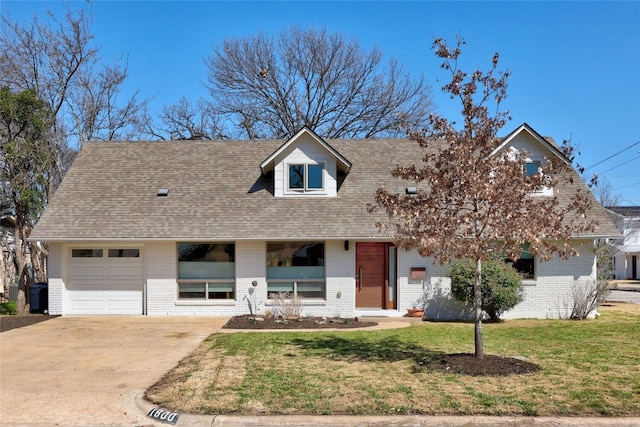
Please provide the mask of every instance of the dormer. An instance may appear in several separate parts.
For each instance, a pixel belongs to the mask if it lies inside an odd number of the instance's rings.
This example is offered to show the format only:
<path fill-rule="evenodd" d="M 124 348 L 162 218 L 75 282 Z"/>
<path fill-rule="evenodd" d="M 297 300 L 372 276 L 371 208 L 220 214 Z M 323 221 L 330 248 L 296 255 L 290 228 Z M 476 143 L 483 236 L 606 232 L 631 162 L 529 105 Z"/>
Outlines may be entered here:
<path fill-rule="evenodd" d="M 337 197 L 339 175 L 348 173 L 351 167 L 351 163 L 309 128 L 305 127 L 281 146 L 259 165 L 263 174 L 274 172 L 274 197 Z"/>
<path fill-rule="evenodd" d="M 533 175 L 538 173 L 542 167 L 546 165 L 549 159 L 554 157 L 567 164 L 570 165 L 570 161 L 566 158 L 558 148 L 554 141 L 543 137 L 532 128 L 528 124 L 524 123 L 505 138 L 492 154 L 496 155 L 506 150 L 513 150 L 522 153 L 526 153 L 526 161 L 523 173 L 529 175 Z M 553 195 L 553 188 L 546 188 L 534 194 L 538 195 L 549 196 Z"/>

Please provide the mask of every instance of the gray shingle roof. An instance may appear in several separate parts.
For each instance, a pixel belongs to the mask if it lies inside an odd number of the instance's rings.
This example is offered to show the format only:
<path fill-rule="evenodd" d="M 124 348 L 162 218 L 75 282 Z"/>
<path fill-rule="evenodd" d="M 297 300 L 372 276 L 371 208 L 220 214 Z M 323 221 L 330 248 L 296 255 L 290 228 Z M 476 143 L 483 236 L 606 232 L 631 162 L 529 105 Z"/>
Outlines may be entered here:
<path fill-rule="evenodd" d="M 260 163 L 283 144 L 283 140 L 180 142 L 92 142 L 85 144 L 31 235 L 31 240 L 57 241 L 64 240 L 214 240 L 271 239 L 339 239 L 381 237 L 375 225 L 377 219 L 385 220 L 383 212 L 375 215 L 367 213 L 367 204 L 372 202 L 376 189 L 384 185 L 390 190 L 400 192 L 413 184 L 392 178 L 389 171 L 398 164 L 414 164 L 420 162 L 423 150 L 415 142 L 404 139 L 376 139 L 372 140 L 326 140 L 353 165 L 335 198 L 273 198 L 273 181 L 261 174 Z M 619 234 L 603 209 L 597 204 L 591 212 L 601 222 L 597 235 Z M 157 197 L 158 189 L 169 189 L 169 197 Z"/>
<path fill-rule="evenodd" d="M 607 209 L 625 217 L 640 217 L 640 206 L 606 206 Z"/>

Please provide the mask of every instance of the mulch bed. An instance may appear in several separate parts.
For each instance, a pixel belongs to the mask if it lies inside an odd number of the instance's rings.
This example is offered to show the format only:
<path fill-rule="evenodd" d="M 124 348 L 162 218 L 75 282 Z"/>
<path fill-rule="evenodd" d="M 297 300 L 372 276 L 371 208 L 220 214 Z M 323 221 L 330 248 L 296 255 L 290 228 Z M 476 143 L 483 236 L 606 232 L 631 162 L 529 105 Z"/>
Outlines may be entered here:
<path fill-rule="evenodd" d="M 2 332 L 31 325 L 55 318 L 60 316 L 55 315 L 33 314 L 31 315 L 14 315 L 0 316 L 0 332 Z"/>
<path fill-rule="evenodd" d="M 506 376 L 514 374 L 518 375 L 534 373 L 540 370 L 540 366 L 525 360 L 518 359 L 511 357 L 506 357 L 490 355 L 485 355 L 483 359 L 478 359 L 473 354 L 463 353 L 458 354 L 447 354 L 439 355 L 428 361 L 420 362 L 418 369 L 424 369 L 428 371 L 437 371 L 455 374 L 460 374 L 472 376 Z"/>
<path fill-rule="evenodd" d="M 377 322 L 369 321 L 363 321 L 357 318 L 346 319 L 340 318 L 306 317 L 292 319 L 288 319 L 277 317 L 268 317 L 248 315 L 234 316 L 223 326 L 223 329 L 276 329 L 280 330 L 303 329 L 348 329 L 368 327 L 377 325 Z"/>

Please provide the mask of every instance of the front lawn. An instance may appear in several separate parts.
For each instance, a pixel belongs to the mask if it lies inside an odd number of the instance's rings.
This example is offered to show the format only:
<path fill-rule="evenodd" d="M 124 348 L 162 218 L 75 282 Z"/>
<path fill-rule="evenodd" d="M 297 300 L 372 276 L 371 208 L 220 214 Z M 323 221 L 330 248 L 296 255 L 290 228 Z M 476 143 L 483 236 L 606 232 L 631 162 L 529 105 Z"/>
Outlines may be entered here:
<path fill-rule="evenodd" d="M 440 355 L 473 352 L 473 324 L 418 322 L 408 328 L 378 331 L 245 333 L 213 334 L 195 351 L 147 392 L 146 398 L 162 407 L 181 412 L 199 414 L 321 414 L 386 415 L 391 414 L 569 416 L 640 416 L 640 306 L 618 304 L 612 307 L 601 307 L 601 318 L 584 321 L 520 320 L 484 325 L 485 354 L 504 356 L 522 356 L 541 367 L 541 371 L 520 375 L 498 376 L 473 376 L 456 374 L 433 368 L 433 360 Z"/>

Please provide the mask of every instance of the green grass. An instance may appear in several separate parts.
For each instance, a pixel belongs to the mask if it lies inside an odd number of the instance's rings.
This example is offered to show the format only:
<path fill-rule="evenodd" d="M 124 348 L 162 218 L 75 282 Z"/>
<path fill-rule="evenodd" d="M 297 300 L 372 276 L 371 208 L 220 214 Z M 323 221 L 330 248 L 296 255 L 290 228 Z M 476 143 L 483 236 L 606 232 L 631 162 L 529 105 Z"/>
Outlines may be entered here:
<path fill-rule="evenodd" d="M 175 372 L 148 391 L 148 397 L 165 407 L 186 412 L 237 414 L 405 414 L 563 416 L 640 416 L 640 315 L 609 309 L 599 319 L 583 321 L 521 320 L 483 325 L 486 354 L 508 356 L 520 355 L 541 366 L 543 370 L 531 374 L 502 377 L 475 377 L 424 370 L 424 363 L 439 354 L 473 352 L 473 325 L 464 323 L 418 323 L 408 328 L 394 330 L 302 333 L 298 332 L 214 334 L 182 364 L 180 374 Z M 196 371 L 206 384 L 189 382 Z"/>

